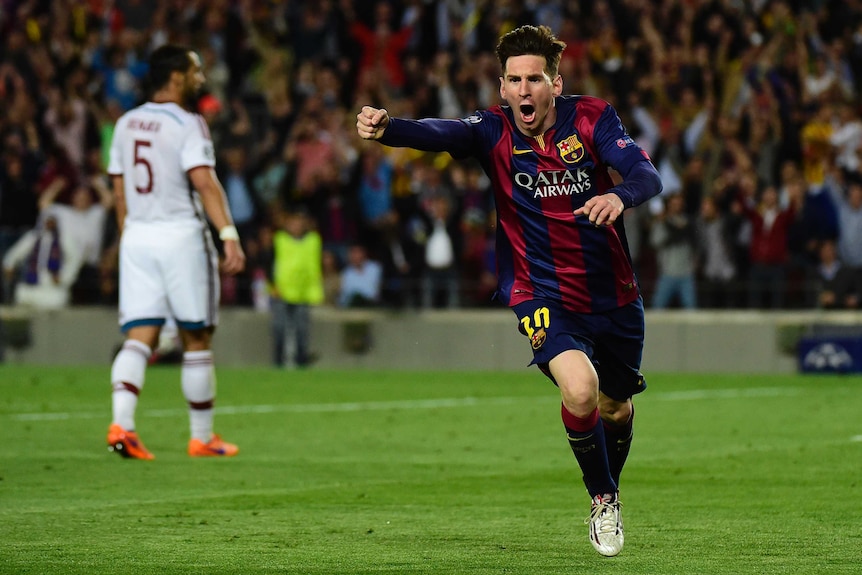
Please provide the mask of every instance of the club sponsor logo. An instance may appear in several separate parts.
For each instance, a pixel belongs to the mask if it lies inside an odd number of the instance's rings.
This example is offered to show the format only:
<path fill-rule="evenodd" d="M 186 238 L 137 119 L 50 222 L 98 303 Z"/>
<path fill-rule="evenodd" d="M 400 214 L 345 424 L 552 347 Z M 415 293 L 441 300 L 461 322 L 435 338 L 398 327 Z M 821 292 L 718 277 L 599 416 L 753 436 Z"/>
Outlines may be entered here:
<path fill-rule="evenodd" d="M 524 172 L 515 173 L 514 178 L 517 185 L 528 191 L 534 199 L 562 196 L 570 196 L 580 194 L 591 189 L 592 183 L 588 171 L 580 168 L 576 170 L 555 170 L 541 171 L 534 175 Z"/>

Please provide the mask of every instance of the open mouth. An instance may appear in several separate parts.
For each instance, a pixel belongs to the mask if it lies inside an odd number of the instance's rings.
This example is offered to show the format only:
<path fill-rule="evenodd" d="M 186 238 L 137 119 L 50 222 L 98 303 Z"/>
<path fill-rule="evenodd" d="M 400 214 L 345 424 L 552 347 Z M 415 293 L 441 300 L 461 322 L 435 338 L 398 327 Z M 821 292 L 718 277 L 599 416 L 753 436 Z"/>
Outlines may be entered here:
<path fill-rule="evenodd" d="M 532 123 L 535 119 L 535 107 L 531 104 L 521 104 L 519 107 L 521 118 L 524 123 L 528 124 Z"/>

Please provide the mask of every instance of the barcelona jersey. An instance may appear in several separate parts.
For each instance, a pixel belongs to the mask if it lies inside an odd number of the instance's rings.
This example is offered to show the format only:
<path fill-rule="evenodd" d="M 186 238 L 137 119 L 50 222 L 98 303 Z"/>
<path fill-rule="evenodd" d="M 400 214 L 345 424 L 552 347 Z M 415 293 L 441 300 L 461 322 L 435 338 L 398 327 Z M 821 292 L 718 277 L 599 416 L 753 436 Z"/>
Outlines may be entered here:
<path fill-rule="evenodd" d="M 574 216 L 573 212 L 591 198 L 609 191 L 614 185 L 608 168 L 612 168 L 623 176 L 623 183 L 613 189 L 628 208 L 639 204 L 662 191 L 657 173 L 649 186 L 626 185 L 626 176 L 645 167 L 656 173 L 647 155 L 629 136 L 611 104 L 591 96 L 562 96 L 555 99 L 557 115 L 555 124 L 539 137 L 527 137 L 518 130 L 510 107 L 496 106 L 458 120 L 434 119 L 412 120 L 391 118 L 380 142 L 386 145 L 408 147 L 429 151 L 446 151 L 456 158 L 476 157 L 492 182 L 497 212 L 496 252 L 499 300 L 511 307 L 531 299 L 547 299 L 559 302 L 564 308 L 581 313 L 599 313 L 624 306 L 640 296 L 632 266 L 621 215 L 612 226 L 594 226 L 586 216 Z"/>

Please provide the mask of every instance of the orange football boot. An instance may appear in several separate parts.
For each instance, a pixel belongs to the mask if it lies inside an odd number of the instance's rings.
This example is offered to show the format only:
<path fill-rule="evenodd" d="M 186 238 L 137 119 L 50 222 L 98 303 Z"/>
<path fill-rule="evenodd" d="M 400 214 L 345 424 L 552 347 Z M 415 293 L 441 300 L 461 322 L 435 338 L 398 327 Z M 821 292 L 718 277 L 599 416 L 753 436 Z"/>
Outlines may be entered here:
<path fill-rule="evenodd" d="M 143 445 L 136 432 L 131 431 L 127 431 L 117 424 L 111 424 L 107 437 L 108 451 L 117 453 L 125 458 L 149 460 L 155 459 L 154 455 Z"/>
<path fill-rule="evenodd" d="M 192 438 L 188 445 L 188 454 L 193 457 L 221 456 L 226 457 L 234 456 L 239 452 L 239 448 L 235 445 L 224 441 L 218 435 L 213 434 L 209 442 L 205 443 L 198 439 Z"/>

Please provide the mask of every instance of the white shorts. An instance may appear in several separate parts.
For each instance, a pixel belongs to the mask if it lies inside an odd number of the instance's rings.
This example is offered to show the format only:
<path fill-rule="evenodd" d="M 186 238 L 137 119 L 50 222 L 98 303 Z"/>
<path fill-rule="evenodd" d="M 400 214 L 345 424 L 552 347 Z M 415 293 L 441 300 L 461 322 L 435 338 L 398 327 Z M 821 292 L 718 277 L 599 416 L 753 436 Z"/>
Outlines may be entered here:
<path fill-rule="evenodd" d="M 119 321 L 122 331 L 141 325 L 163 325 L 167 319 L 173 317 L 180 328 L 194 330 L 217 325 L 220 291 L 217 254 L 208 229 L 171 225 L 136 225 L 125 226 L 121 239 L 119 255 Z"/>

